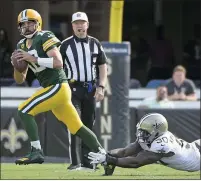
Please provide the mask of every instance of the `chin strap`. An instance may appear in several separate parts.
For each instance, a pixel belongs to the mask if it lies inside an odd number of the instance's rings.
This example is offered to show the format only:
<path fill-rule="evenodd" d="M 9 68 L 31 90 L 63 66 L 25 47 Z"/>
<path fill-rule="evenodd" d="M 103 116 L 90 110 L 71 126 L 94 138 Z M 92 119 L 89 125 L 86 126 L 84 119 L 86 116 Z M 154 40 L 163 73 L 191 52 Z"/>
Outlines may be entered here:
<path fill-rule="evenodd" d="M 35 30 L 32 34 L 26 35 L 25 36 L 22 32 L 22 29 L 21 31 L 21 35 L 24 36 L 24 37 L 29 39 L 33 37 L 34 35 L 38 30 L 39 25 L 37 21 L 37 24 L 35 24 Z"/>
<path fill-rule="evenodd" d="M 32 38 L 37 31 L 37 29 L 34 33 L 27 35 L 22 35 L 25 37 L 29 39 Z"/>

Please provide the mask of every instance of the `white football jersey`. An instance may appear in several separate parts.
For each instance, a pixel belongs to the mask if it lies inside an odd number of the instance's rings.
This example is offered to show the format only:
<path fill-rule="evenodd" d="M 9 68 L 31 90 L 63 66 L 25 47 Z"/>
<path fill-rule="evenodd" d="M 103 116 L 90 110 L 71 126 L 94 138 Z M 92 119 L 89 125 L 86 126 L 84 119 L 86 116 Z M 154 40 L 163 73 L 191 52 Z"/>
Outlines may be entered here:
<path fill-rule="evenodd" d="M 199 171 L 200 169 L 200 152 L 198 148 L 196 147 L 195 142 L 189 143 L 181 139 L 174 136 L 171 132 L 167 131 L 167 132 L 153 141 L 150 147 L 142 143 L 138 143 L 141 145 L 142 149 L 153 152 L 158 153 L 166 153 L 173 152 L 174 154 L 173 156 L 167 157 L 163 157 L 160 161 L 160 163 L 167 166 L 178 170 L 189 171 Z M 198 139 L 197 142 L 199 142 Z"/>

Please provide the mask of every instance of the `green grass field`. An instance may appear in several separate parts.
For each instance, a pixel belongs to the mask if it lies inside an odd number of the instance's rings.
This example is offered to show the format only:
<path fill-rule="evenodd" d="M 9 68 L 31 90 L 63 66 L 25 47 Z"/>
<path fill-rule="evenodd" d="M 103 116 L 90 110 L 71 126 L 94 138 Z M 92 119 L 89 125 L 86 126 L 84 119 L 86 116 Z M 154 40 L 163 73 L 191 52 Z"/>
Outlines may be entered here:
<path fill-rule="evenodd" d="M 101 176 L 103 173 L 103 168 L 100 169 L 94 172 L 80 171 L 66 171 L 67 165 L 65 164 L 58 164 L 24 165 L 18 165 L 7 163 L 1 163 L 1 179 L 88 179 L 86 180 L 93 179 L 108 179 L 106 180 L 113 179 L 150 179 L 186 179 L 200 179 L 200 172 L 189 172 L 179 171 L 159 165 L 151 165 L 142 167 L 138 169 L 131 169 L 117 168 L 115 171 L 113 176 Z"/>

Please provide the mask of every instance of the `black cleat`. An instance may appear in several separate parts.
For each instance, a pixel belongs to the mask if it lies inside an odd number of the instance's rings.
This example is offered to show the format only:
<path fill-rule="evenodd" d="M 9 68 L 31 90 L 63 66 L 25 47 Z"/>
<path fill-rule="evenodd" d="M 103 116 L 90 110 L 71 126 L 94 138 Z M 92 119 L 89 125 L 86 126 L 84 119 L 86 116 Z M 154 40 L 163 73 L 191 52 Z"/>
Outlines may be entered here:
<path fill-rule="evenodd" d="M 104 165 L 104 169 L 105 173 L 104 172 L 103 176 L 111 176 L 113 173 L 115 169 L 115 166 L 113 165 Z"/>
<path fill-rule="evenodd" d="M 21 165 L 36 164 L 34 163 L 42 164 L 44 161 L 44 155 L 42 150 L 37 149 L 33 147 L 32 146 L 31 151 L 29 154 L 22 158 L 18 159 L 15 162 L 17 166 L 17 164 Z"/>

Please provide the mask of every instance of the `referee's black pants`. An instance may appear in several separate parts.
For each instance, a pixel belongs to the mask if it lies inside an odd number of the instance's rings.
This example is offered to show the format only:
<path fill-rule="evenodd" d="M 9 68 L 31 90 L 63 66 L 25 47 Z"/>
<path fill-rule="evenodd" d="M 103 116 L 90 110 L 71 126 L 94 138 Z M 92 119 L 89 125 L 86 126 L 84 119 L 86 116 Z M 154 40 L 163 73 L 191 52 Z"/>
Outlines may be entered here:
<path fill-rule="evenodd" d="M 96 104 L 94 96 L 95 92 L 96 89 L 95 84 L 91 84 L 92 86 L 90 92 L 87 85 L 83 85 L 83 84 L 79 82 L 75 82 L 73 83 L 69 83 L 72 93 L 72 102 L 76 109 L 84 125 L 88 127 L 88 128 L 92 130 L 95 120 L 95 112 Z M 77 165 L 81 163 L 84 167 L 92 168 L 92 166 L 87 158 L 88 154 L 91 150 L 84 144 L 80 138 L 74 135 L 70 134 L 69 138 L 70 154 L 72 165 Z"/>

